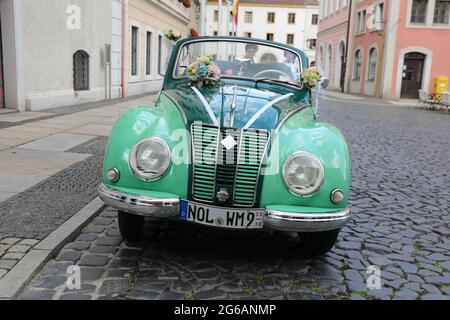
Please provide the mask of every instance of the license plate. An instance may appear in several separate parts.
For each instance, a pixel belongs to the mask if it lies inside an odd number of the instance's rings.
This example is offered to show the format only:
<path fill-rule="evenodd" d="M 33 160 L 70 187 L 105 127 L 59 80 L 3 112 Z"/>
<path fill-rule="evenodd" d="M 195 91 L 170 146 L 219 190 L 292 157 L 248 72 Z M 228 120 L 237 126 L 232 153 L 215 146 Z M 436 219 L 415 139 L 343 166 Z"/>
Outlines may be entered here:
<path fill-rule="evenodd" d="M 182 220 L 194 222 L 200 224 L 218 227 L 234 229 L 263 229 L 263 216 L 266 210 L 262 209 L 250 209 L 228 208 L 224 208 L 209 206 L 188 201 L 181 200 L 180 207 L 180 219 Z"/>

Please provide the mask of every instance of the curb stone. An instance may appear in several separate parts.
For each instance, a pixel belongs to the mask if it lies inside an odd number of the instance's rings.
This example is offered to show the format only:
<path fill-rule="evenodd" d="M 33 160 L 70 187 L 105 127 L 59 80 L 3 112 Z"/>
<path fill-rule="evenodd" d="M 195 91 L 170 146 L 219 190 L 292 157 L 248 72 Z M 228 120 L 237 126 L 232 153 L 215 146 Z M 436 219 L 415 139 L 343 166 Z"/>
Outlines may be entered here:
<path fill-rule="evenodd" d="M 0 300 L 6 300 L 15 299 L 23 288 L 27 285 L 38 271 L 52 258 L 56 255 L 65 244 L 73 240 L 83 228 L 93 220 L 106 206 L 101 200 L 97 197 L 54 231 L 46 238 L 44 239 L 26 254 L 0 281 Z"/>

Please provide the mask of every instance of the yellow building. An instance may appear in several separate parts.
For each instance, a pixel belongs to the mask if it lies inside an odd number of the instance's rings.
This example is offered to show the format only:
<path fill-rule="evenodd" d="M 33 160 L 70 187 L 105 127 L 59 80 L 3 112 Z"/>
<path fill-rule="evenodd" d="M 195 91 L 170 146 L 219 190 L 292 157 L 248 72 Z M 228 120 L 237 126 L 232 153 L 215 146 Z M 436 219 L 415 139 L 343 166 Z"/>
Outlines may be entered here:
<path fill-rule="evenodd" d="M 191 28 L 197 29 L 196 15 L 197 9 L 197 5 L 192 1 L 164 0 L 122 0 L 122 15 L 128 18 L 123 23 L 122 27 L 127 29 L 124 40 L 127 46 L 122 48 L 125 52 L 127 67 L 125 71 L 121 76 L 126 78 L 125 85 L 122 89 L 127 96 L 156 91 L 160 89 L 165 71 L 166 64 L 172 44 L 164 37 L 164 32 L 170 28 L 181 33 L 183 37 L 189 36 Z"/>

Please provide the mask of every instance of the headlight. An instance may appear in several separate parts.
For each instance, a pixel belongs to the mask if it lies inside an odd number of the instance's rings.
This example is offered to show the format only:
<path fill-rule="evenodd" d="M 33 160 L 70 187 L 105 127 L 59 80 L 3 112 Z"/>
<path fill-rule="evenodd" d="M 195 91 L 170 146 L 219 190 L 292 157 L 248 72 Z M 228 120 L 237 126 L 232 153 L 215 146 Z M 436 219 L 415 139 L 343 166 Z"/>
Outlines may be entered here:
<path fill-rule="evenodd" d="M 170 150 L 166 143 L 162 139 L 155 137 L 151 137 L 143 140 L 136 144 L 131 153 L 130 160 L 130 166 L 134 174 L 140 178 L 149 181 L 159 179 L 167 170 L 170 163 Z"/>
<path fill-rule="evenodd" d="M 304 196 L 310 195 L 316 192 L 322 185 L 324 177 L 324 170 L 321 161 L 313 155 L 305 152 L 298 152 L 300 153 L 293 154 L 287 161 L 284 167 L 283 174 L 286 185 L 290 190 L 296 194 Z"/>

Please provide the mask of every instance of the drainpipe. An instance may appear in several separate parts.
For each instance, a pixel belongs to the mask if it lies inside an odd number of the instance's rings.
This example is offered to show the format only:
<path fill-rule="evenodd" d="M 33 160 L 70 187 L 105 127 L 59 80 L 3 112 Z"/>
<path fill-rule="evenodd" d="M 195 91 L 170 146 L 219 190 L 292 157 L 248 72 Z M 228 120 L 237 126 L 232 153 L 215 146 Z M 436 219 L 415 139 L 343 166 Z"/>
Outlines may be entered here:
<path fill-rule="evenodd" d="M 341 92 L 344 93 L 345 91 L 345 86 L 347 73 L 347 69 L 348 55 L 349 49 L 350 29 L 351 25 L 352 9 L 352 0 L 350 0 L 349 3 L 349 8 L 348 23 L 347 27 L 346 44 L 344 60 L 344 65 L 343 67 L 344 71 L 342 76 L 343 80 L 341 80 Z"/>
<path fill-rule="evenodd" d="M 122 94 L 122 98 L 126 98 L 127 82 L 127 73 L 128 41 L 128 0 L 122 0 L 122 57 L 121 61 L 122 65 L 121 72 Z"/>

